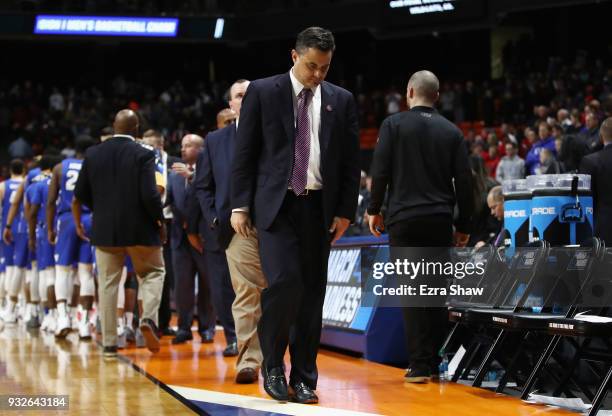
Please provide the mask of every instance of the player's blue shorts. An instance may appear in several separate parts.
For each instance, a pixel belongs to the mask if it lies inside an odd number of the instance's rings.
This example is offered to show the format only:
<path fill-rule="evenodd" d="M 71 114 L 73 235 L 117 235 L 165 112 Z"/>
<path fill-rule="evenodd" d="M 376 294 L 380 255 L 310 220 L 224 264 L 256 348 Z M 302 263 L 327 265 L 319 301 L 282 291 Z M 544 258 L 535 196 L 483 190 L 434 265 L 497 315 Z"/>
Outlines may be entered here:
<path fill-rule="evenodd" d="M 57 239 L 55 247 L 55 264 L 62 266 L 72 266 L 77 263 L 92 264 L 93 260 L 91 245 L 88 241 L 81 240 L 76 233 L 76 229 L 71 212 L 66 212 L 57 217 Z M 82 221 L 87 235 L 91 235 L 91 214 L 83 214 Z"/>
<path fill-rule="evenodd" d="M 14 263 L 13 265 L 19 268 L 25 268 L 28 264 L 29 255 L 28 242 L 28 237 L 27 233 L 17 233 L 13 235 L 14 239 Z"/>
<path fill-rule="evenodd" d="M 135 273 L 132 261 L 130 256 L 126 256 L 125 261 L 125 266 L 127 270 L 127 273 Z"/>
<path fill-rule="evenodd" d="M 38 270 L 43 270 L 47 268 L 55 266 L 54 255 L 55 246 L 49 243 L 47 234 L 48 232 L 46 225 L 38 225 L 37 228 L 37 237 L 36 235 L 37 243 L 36 258 L 38 265 Z"/>
<path fill-rule="evenodd" d="M 5 244 L 0 237 L 0 273 L 4 273 L 6 270 L 6 262 L 4 254 L 5 249 L 4 248 Z"/>
<path fill-rule="evenodd" d="M 14 264 L 14 248 L 15 244 L 14 240 L 11 244 L 6 244 L 2 239 L 2 252 L 4 261 L 3 266 L 5 271 L 7 266 L 8 267 L 15 265 Z"/>

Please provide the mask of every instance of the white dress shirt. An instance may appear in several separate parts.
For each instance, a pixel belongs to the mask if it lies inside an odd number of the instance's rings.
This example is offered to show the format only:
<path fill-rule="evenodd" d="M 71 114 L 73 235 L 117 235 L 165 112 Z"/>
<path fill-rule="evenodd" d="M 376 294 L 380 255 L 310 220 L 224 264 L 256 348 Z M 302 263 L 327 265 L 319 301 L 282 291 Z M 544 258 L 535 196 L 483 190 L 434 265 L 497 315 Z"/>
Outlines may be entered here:
<path fill-rule="evenodd" d="M 309 104 L 308 109 L 310 128 L 310 150 L 307 177 L 306 189 L 311 190 L 320 190 L 323 186 L 320 168 L 320 144 L 319 139 L 321 123 L 321 87 L 320 85 L 313 89 L 313 96 Z M 293 90 L 294 116 L 294 128 L 297 118 L 298 96 L 304 87 L 293 74 L 293 67 L 289 72 Z"/>

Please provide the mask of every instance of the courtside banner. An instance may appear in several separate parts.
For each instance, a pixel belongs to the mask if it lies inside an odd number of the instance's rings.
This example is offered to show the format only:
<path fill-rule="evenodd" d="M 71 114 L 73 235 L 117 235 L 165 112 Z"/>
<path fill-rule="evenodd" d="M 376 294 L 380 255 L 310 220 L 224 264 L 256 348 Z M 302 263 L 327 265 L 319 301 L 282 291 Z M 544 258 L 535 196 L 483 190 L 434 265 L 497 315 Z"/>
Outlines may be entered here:
<path fill-rule="evenodd" d="M 485 284 L 488 279 L 496 279 L 500 276 L 491 276 L 495 271 L 487 273 L 489 265 L 497 254 L 494 249 L 488 248 L 483 249 L 446 247 L 388 247 L 388 257 L 382 258 L 376 248 L 364 247 L 361 253 L 361 267 L 362 305 L 384 307 L 443 307 L 449 300 L 458 301 L 483 302 L 491 296 L 492 285 Z"/>

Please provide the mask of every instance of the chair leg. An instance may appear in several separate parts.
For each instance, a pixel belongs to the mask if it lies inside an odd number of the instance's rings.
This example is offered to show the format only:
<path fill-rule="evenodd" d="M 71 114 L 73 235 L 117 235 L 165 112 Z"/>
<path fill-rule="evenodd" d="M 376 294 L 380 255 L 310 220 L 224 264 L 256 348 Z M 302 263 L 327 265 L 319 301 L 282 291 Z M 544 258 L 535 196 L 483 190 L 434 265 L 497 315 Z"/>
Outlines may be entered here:
<path fill-rule="evenodd" d="M 455 323 L 453 327 L 448 335 L 445 340 L 441 348 L 441 351 L 447 351 L 450 345 L 451 346 L 455 339 L 455 336 L 461 331 L 459 323 Z"/>
<path fill-rule="evenodd" d="M 521 399 L 526 400 L 533 386 L 537 380 L 539 374 L 546 364 L 548 360 L 557 346 L 561 339 L 561 336 L 554 336 L 549 342 L 545 350 L 538 360 L 536 365 L 530 374 L 524 387 L 521 394 Z"/>
<path fill-rule="evenodd" d="M 499 383 L 495 391 L 497 393 L 502 393 L 510 377 L 511 372 L 513 371 L 516 363 L 518 359 L 521 355 L 523 351 L 524 347 L 524 342 L 526 342 L 527 334 L 523 338 L 522 342 L 519 343 L 517 350 L 508 364 L 502 377 L 499 381 Z"/>
<path fill-rule="evenodd" d="M 487 371 L 491 363 L 499 349 L 503 346 L 503 343 L 507 333 L 505 330 L 500 330 L 499 334 L 494 342 L 488 350 L 483 361 L 480 366 L 476 376 L 472 384 L 473 387 L 480 387 Z"/>
<path fill-rule="evenodd" d="M 599 408 L 601 407 L 602 403 L 606 396 L 608 390 L 612 381 L 612 367 L 610 367 L 607 372 L 592 402 L 592 406 L 589 411 L 588 416 L 595 416 L 598 412 Z"/>
<path fill-rule="evenodd" d="M 453 374 L 452 381 L 457 382 L 461 378 L 462 374 L 465 370 L 469 371 L 469 365 L 473 359 L 473 358 L 478 350 L 480 344 L 477 342 L 472 342 L 468 348 L 465 354 L 459 363 L 454 375 Z"/>

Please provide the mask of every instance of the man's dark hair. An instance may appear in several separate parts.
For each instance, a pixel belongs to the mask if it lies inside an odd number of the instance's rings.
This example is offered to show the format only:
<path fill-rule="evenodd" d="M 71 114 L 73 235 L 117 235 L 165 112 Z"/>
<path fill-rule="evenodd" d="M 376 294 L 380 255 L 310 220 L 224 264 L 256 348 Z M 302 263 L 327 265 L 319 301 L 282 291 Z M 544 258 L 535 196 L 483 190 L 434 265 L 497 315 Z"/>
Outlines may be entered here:
<path fill-rule="evenodd" d="M 84 155 L 86 150 L 90 147 L 96 144 L 96 141 L 91 137 L 87 135 L 81 135 L 76 138 L 75 143 L 75 150 L 77 154 Z"/>
<path fill-rule="evenodd" d="M 10 163 L 9 170 L 10 168 L 10 173 L 16 175 L 21 175 L 24 173 L 25 165 L 22 159 L 12 159 Z"/>
<path fill-rule="evenodd" d="M 40 169 L 44 171 L 45 170 L 50 170 L 54 168 L 54 166 L 61 162 L 62 158 L 58 155 L 48 154 L 43 154 L 43 155 L 40 160 L 39 165 Z"/>
<path fill-rule="evenodd" d="M 512 141 L 508 141 L 507 143 L 506 141 L 506 145 L 510 145 L 515 149 L 519 148 L 518 147 L 518 144 Z"/>
<path fill-rule="evenodd" d="M 56 156 L 61 154 L 61 152 L 59 148 L 52 146 L 47 146 L 44 151 L 43 156 L 46 155 L 56 155 Z"/>
<path fill-rule="evenodd" d="M 308 48 L 314 48 L 324 52 L 335 51 L 335 42 L 334 37 L 331 31 L 318 27 L 309 27 L 298 34 L 296 40 L 295 49 L 300 55 L 306 52 Z"/>

